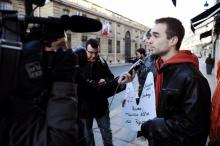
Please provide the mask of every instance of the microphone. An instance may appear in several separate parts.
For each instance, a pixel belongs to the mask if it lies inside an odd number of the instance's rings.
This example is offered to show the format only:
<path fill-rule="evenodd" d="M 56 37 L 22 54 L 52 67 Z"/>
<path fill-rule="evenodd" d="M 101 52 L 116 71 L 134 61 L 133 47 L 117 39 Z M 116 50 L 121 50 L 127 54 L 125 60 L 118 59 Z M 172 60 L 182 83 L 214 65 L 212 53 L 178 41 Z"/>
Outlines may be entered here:
<path fill-rule="evenodd" d="M 5 16 L 3 19 L 19 21 L 30 23 L 44 24 L 50 26 L 50 25 L 53 26 L 55 25 L 66 30 L 70 30 L 73 32 L 79 33 L 88 32 L 96 32 L 101 30 L 102 28 L 102 23 L 99 21 L 91 18 L 80 16 L 74 15 L 72 16 L 64 15 L 59 18 L 55 17 L 47 17 L 49 18 L 39 17 L 26 16 L 16 15 L 8 15 L 10 16 Z"/>
<path fill-rule="evenodd" d="M 79 32 L 77 33 L 84 32 L 96 32 L 101 30 L 102 28 L 102 23 L 100 21 L 90 18 L 82 16 L 75 15 L 71 16 L 68 20 L 67 18 L 67 15 L 62 15 L 64 16 L 61 16 L 62 23 L 67 25 L 65 27 L 70 29 L 73 32 Z"/>

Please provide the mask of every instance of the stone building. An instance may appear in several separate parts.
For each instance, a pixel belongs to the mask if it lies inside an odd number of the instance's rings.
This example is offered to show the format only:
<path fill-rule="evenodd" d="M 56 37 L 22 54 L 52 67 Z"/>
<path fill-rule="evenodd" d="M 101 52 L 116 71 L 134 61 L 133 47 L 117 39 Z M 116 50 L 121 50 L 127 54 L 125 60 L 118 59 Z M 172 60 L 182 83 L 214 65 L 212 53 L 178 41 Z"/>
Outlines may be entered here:
<path fill-rule="evenodd" d="M 127 62 L 130 57 L 135 57 L 135 50 L 140 47 L 147 48 L 143 41 L 143 35 L 148 29 L 147 27 L 130 19 L 92 3 L 85 0 L 52 0 L 54 1 L 49 1 L 42 7 L 35 10 L 35 16 L 39 16 L 43 17 L 52 16 L 58 17 L 65 14 L 70 15 L 79 15 L 87 17 L 96 19 L 102 22 L 103 24 L 106 23 L 109 25 L 109 31 L 108 36 L 103 35 L 102 31 L 97 32 L 93 33 L 79 33 L 67 32 L 67 39 L 71 47 L 75 47 L 84 46 L 86 41 L 91 38 L 96 38 L 100 43 L 100 52 L 101 56 L 105 58 L 109 63 L 120 63 Z M 24 13 L 24 5 L 22 0 L 11 0 L 13 4 L 14 8 L 19 10 L 19 12 Z"/>
<path fill-rule="evenodd" d="M 200 39 L 201 37 L 204 38 L 211 37 L 211 42 L 207 44 L 209 45 L 211 50 L 210 52 L 215 60 L 215 69 L 214 73 L 216 73 L 216 69 L 217 63 L 220 59 L 220 38 L 219 40 L 220 32 L 220 0 L 216 0 L 216 4 L 205 11 L 192 18 L 191 21 L 192 28 L 196 31 L 198 30 L 198 28 L 205 30 L 206 29 L 206 31 L 205 31 L 200 34 Z M 212 26 L 208 29 L 205 28 L 208 28 L 209 26 L 210 25 Z"/>

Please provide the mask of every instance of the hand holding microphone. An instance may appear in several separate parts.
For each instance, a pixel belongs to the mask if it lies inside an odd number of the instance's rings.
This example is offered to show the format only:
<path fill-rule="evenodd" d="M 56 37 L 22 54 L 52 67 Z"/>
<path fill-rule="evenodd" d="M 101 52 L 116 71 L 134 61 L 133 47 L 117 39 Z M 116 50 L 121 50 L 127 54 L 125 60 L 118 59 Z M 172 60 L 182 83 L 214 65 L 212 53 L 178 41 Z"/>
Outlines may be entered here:
<path fill-rule="evenodd" d="M 134 79 L 135 75 L 140 67 L 145 64 L 144 63 L 140 58 L 136 63 L 133 64 L 128 72 L 124 73 L 119 77 L 118 84 L 125 84 L 132 81 Z"/>
<path fill-rule="evenodd" d="M 125 84 L 131 82 L 134 78 L 136 73 L 135 70 L 134 71 L 133 69 L 131 74 L 127 72 L 123 73 L 119 78 L 118 80 L 118 84 L 123 85 L 121 84 Z"/>

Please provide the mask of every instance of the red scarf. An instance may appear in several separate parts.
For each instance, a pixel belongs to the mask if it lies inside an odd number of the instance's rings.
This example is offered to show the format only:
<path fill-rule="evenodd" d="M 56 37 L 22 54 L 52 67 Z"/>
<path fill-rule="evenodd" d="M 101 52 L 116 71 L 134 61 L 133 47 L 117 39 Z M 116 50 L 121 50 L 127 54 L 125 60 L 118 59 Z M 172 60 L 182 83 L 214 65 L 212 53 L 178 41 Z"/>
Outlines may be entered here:
<path fill-rule="evenodd" d="M 163 73 L 159 73 L 159 69 L 163 66 L 164 63 L 162 59 L 160 58 L 159 57 L 156 61 L 156 72 L 157 70 L 156 77 L 155 89 L 156 99 L 156 110 L 158 107 L 158 103 L 161 89 L 163 81 Z"/>

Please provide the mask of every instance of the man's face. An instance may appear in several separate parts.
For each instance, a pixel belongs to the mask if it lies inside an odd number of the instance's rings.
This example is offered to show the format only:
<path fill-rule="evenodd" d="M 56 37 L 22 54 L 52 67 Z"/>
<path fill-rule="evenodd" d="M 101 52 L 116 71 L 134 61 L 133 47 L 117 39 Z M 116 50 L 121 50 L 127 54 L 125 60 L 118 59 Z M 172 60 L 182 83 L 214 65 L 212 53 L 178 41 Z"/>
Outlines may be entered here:
<path fill-rule="evenodd" d="M 93 63 L 97 60 L 98 56 L 98 49 L 94 48 L 89 44 L 87 47 L 87 54 L 88 62 Z"/>
<path fill-rule="evenodd" d="M 147 43 L 149 46 L 150 50 L 152 50 L 152 54 L 158 55 L 160 56 L 164 55 L 168 53 L 170 49 L 170 41 L 171 40 L 167 39 L 166 31 L 167 27 L 166 24 L 160 23 L 159 24 L 155 24 L 155 25 L 151 30 L 151 36 L 148 41 Z"/>
<path fill-rule="evenodd" d="M 57 40 L 52 42 L 50 47 L 46 47 L 46 49 L 44 50 L 49 51 L 54 51 L 62 47 L 66 47 L 66 45 L 65 38 L 63 37 L 59 38 Z"/>

